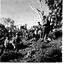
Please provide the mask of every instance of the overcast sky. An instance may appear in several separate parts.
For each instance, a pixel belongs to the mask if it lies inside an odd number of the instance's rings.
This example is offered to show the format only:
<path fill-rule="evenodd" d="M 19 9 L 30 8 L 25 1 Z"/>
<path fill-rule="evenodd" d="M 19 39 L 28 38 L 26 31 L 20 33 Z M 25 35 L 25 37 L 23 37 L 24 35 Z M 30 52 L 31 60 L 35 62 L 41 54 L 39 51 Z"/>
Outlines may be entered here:
<path fill-rule="evenodd" d="M 34 11 L 31 9 L 30 5 L 34 6 L 32 7 L 36 7 L 40 8 L 39 5 L 39 3 L 37 3 L 37 0 L 1 0 L 1 17 L 7 17 L 8 19 L 8 17 L 14 20 L 15 20 L 15 23 L 16 25 L 20 24 L 18 25 L 28 24 L 28 27 L 29 29 L 32 25 L 36 25 L 38 21 L 41 21 L 41 19 L 40 19 L 38 14 Z M 46 12 L 46 15 L 48 11 L 46 6 L 43 4 L 43 10 L 47 11 Z M 44 1 L 45 1 L 46 0 L 44 0 Z"/>

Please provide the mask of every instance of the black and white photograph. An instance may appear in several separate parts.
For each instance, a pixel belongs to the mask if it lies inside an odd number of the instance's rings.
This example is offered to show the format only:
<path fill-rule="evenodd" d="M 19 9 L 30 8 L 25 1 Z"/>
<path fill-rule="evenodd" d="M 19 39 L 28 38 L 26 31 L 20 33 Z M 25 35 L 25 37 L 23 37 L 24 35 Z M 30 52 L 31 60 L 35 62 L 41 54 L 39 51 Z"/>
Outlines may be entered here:
<path fill-rule="evenodd" d="M 0 0 L 0 60 L 1 64 L 2 62 L 6 63 L 7 62 L 12 63 L 10 62 L 17 63 L 62 63 L 62 29 L 63 19 L 62 14 L 63 14 L 62 10 L 62 6 L 63 6 L 62 0 Z"/>

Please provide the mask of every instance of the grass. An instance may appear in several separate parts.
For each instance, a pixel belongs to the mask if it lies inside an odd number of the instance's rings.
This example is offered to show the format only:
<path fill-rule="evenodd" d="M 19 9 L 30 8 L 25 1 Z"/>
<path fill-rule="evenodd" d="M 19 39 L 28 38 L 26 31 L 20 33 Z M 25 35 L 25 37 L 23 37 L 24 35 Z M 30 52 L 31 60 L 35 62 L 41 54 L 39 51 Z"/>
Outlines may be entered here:
<path fill-rule="evenodd" d="M 62 62 L 62 52 L 61 54 L 62 48 L 61 49 L 62 45 L 62 38 L 58 38 L 58 39 L 52 41 L 48 43 L 41 42 L 39 39 L 36 43 L 36 41 L 29 42 L 31 41 L 27 41 L 27 44 L 32 43 L 30 44 L 31 46 L 24 49 L 20 49 L 18 52 L 14 51 L 4 52 L 0 57 L 0 62 Z M 29 51 L 30 51 L 30 53 L 28 57 L 27 55 Z"/>

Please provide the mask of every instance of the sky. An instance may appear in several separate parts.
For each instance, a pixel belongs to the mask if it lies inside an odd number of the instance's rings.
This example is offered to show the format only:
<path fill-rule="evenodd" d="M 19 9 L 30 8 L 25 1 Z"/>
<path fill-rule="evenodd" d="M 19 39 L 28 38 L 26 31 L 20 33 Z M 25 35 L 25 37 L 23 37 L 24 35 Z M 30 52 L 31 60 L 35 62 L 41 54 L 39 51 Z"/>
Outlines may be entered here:
<path fill-rule="evenodd" d="M 0 4 L 1 9 L 0 13 L 1 11 L 0 15 L 2 15 L 0 17 L 3 17 L 8 18 L 8 17 L 14 20 L 16 25 L 22 25 L 27 24 L 29 29 L 30 28 L 32 27 L 30 26 L 37 25 L 37 22 L 40 21 L 41 21 L 41 19 L 38 13 L 34 8 L 39 8 L 40 10 L 40 3 L 36 0 L 0 0 L 1 6 Z M 43 0 L 42 5 L 43 3 L 42 8 L 42 10 L 44 10 L 46 15 L 47 15 L 49 10 L 48 9 L 48 8 L 44 3 L 45 0 Z"/>

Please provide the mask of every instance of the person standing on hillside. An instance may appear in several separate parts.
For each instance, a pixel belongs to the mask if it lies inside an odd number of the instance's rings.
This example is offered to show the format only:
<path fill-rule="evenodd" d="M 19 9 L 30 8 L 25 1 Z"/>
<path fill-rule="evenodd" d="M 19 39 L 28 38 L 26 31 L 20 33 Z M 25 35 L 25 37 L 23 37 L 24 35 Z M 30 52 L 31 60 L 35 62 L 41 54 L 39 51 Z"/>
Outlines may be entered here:
<path fill-rule="evenodd" d="M 40 38 L 42 38 L 42 24 L 41 26 L 40 22 L 38 22 L 38 29 L 37 27 L 38 31 L 37 29 L 39 36 L 40 34 Z"/>
<path fill-rule="evenodd" d="M 44 38 L 47 39 L 50 29 L 50 22 L 46 16 L 43 16 L 43 21 L 44 33 Z"/>

